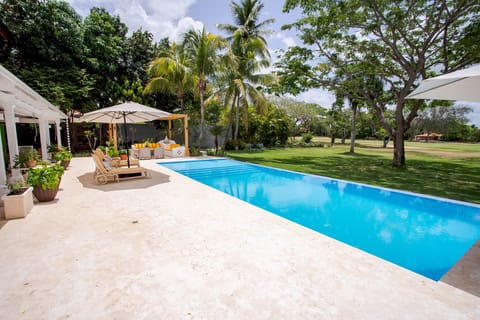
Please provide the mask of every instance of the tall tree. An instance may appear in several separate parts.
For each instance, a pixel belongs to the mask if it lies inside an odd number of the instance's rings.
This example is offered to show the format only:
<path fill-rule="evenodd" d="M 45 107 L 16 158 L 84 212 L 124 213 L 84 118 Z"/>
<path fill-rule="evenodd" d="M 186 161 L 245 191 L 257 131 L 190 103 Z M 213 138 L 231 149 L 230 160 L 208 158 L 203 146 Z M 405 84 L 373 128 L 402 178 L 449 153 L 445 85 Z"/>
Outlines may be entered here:
<path fill-rule="evenodd" d="M 140 29 L 136 31 L 129 37 L 125 39 L 125 46 L 123 52 L 123 70 L 122 72 L 129 81 L 135 81 L 138 79 L 144 86 L 148 80 L 147 66 L 154 58 L 154 53 L 153 34 L 147 31 L 143 31 Z"/>
<path fill-rule="evenodd" d="M 287 114 L 293 121 L 295 130 L 292 131 L 293 135 L 298 135 L 307 132 L 317 132 L 321 124 L 321 119 L 325 118 L 327 110 L 321 106 L 313 103 L 309 103 L 297 100 L 292 98 L 272 96 L 268 98 L 271 103 L 285 110 Z"/>
<path fill-rule="evenodd" d="M 480 61 L 480 51 L 471 49 L 467 44 L 480 43 L 480 33 L 476 32 L 480 24 L 480 3 L 476 0 L 434 0 L 430 1 L 416 0 L 383 1 L 377 0 L 353 0 L 339 1 L 317 0 L 287 0 L 284 7 L 287 12 L 298 7 L 302 9 L 303 15 L 299 20 L 284 28 L 297 28 L 306 47 L 291 47 L 283 57 L 279 65 L 283 69 L 279 72 L 284 90 L 295 94 L 312 87 L 324 87 L 335 92 L 343 92 L 348 96 L 350 87 L 345 88 L 342 82 L 337 82 L 331 75 L 341 73 L 350 78 L 356 73 L 379 77 L 384 83 L 385 91 L 379 94 L 369 90 L 358 90 L 356 95 L 351 98 L 367 101 L 374 109 L 386 130 L 394 139 L 393 166 L 401 166 L 405 165 L 404 134 L 420 108 L 426 107 L 422 101 L 409 101 L 405 99 L 421 80 L 429 77 L 437 72 L 449 72 Z M 395 121 L 393 125 L 386 119 L 385 112 L 392 104 L 395 109 Z"/>
<path fill-rule="evenodd" d="M 52 103 L 59 106 L 65 112 L 73 108 L 79 109 L 86 108 L 92 104 L 89 94 L 93 84 L 82 65 L 83 42 L 82 19 L 67 2 L 55 1 L 6 0 L 0 3 L 0 8 L 2 24 L 8 29 L 10 36 L 8 46 L 2 48 L 2 63 L 26 83 L 39 92 Z"/>
<path fill-rule="evenodd" d="M 205 27 L 201 30 L 191 29 L 183 35 L 183 46 L 188 56 L 189 62 L 193 72 L 197 78 L 197 86 L 200 102 L 200 132 L 198 140 L 199 145 L 203 142 L 205 122 L 205 93 L 207 89 L 207 82 L 209 77 L 213 76 L 215 69 L 219 66 L 219 62 L 221 58 L 220 51 L 226 47 L 226 45 L 222 38 L 206 31 Z"/>
<path fill-rule="evenodd" d="M 149 65 L 148 73 L 150 77 L 150 79 L 145 89 L 146 92 L 156 93 L 155 92 L 171 94 L 176 94 L 181 112 L 184 112 L 185 93 L 190 91 L 193 87 L 193 78 L 188 63 L 188 58 L 184 49 L 182 46 L 175 43 L 172 44 L 165 53 L 165 56 L 155 58 Z"/>
<path fill-rule="evenodd" d="M 95 82 L 95 89 L 92 96 L 95 100 L 98 107 L 105 107 L 116 103 L 120 97 L 122 88 L 122 78 L 125 74 L 123 59 L 126 46 L 126 34 L 128 29 L 124 23 L 122 23 L 119 16 L 112 16 L 104 8 L 92 8 L 89 15 L 85 18 L 84 25 L 84 35 L 86 67 L 91 77 Z"/>
<path fill-rule="evenodd" d="M 268 19 L 260 22 L 260 14 L 264 6 L 263 3 L 257 0 L 243 0 L 239 3 L 231 1 L 231 9 L 235 24 L 220 24 L 216 26 L 220 29 L 226 31 L 229 35 L 227 38 L 230 44 L 232 52 L 237 61 L 237 68 L 229 71 L 229 86 L 233 88 L 231 102 L 232 108 L 235 108 L 235 121 L 234 140 L 238 140 L 240 117 L 240 106 L 243 106 L 245 119 L 248 119 L 247 109 L 250 101 L 256 106 L 266 110 L 267 101 L 261 92 L 257 90 L 257 86 L 266 83 L 271 82 L 272 78 L 268 76 L 257 73 L 270 65 L 270 56 L 265 36 L 273 32 L 263 28 L 274 22 L 274 19 Z"/>

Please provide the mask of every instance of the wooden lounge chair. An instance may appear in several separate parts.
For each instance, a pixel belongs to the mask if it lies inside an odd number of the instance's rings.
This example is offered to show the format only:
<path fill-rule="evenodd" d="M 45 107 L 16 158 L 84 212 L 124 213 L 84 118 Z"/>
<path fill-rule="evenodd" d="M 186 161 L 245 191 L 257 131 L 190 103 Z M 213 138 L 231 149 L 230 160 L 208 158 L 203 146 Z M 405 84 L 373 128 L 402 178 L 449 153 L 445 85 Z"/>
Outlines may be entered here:
<path fill-rule="evenodd" d="M 126 167 L 128 164 L 127 160 L 122 160 L 115 158 L 110 161 L 112 167 Z M 130 166 L 135 166 L 139 167 L 140 165 L 139 160 L 134 158 L 130 157 Z M 94 152 L 98 156 L 101 161 L 103 161 L 105 154 L 99 149 L 94 150 Z"/>
<path fill-rule="evenodd" d="M 106 184 L 110 180 L 116 181 L 120 181 L 120 179 L 132 178 L 143 177 L 147 177 L 147 170 L 144 168 L 139 166 L 137 167 L 117 167 L 107 168 L 104 163 L 100 159 L 96 153 L 92 153 L 92 157 L 94 160 L 96 167 L 94 174 L 94 178 L 97 184 Z"/>

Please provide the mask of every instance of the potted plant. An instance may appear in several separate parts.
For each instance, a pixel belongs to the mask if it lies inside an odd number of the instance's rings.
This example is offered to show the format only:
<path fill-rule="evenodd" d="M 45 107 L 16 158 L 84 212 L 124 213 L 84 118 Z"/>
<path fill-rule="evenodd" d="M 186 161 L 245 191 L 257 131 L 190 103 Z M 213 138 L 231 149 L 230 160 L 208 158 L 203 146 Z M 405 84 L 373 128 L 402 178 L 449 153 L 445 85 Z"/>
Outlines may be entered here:
<path fill-rule="evenodd" d="M 66 169 L 70 163 L 70 162 L 73 157 L 73 155 L 70 151 L 63 149 L 55 153 L 54 157 L 56 161 L 61 163 L 62 166 Z"/>
<path fill-rule="evenodd" d="M 119 151 L 120 159 L 123 160 L 127 160 L 128 154 L 128 153 L 127 149 L 122 149 Z"/>
<path fill-rule="evenodd" d="M 44 165 L 37 167 L 29 169 L 27 181 L 29 185 L 33 187 L 33 195 L 41 202 L 50 201 L 54 199 L 58 191 L 61 178 L 65 168 L 61 165 L 55 164 L 53 165 Z"/>
<path fill-rule="evenodd" d="M 33 188 L 25 185 L 25 181 L 21 178 L 6 184 L 10 192 L 6 195 L 2 196 L 2 200 L 4 204 L 4 211 L 5 219 L 23 218 L 29 213 L 33 206 L 33 196 L 32 194 Z"/>
<path fill-rule="evenodd" d="M 108 153 L 107 151 L 108 156 L 110 156 L 112 158 L 119 157 L 119 151 L 116 149 L 112 147 L 110 148 L 108 148 Z"/>
<path fill-rule="evenodd" d="M 20 152 L 19 154 L 14 156 L 14 168 L 27 168 L 34 167 L 39 159 L 39 157 L 38 153 L 36 149 L 30 149 L 32 150 L 24 151 Z"/>
<path fill-rule="evenodd" d="M 49 144 L 48 146 L 47 144 L 47 148 L 48 158 L 49 160 L 53 160 L 54 159 L 54 155 L 58 152 L 61 151 L 61 147 L 60 147 L 56 144 Z"/>

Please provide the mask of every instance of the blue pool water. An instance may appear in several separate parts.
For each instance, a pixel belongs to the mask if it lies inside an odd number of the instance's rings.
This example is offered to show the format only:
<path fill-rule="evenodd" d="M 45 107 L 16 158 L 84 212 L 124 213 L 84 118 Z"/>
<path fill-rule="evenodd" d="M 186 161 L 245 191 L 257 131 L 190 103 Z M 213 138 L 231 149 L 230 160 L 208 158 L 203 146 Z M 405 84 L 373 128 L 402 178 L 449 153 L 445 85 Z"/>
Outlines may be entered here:
<path fill-rule="evenodd" d="M 317 176 L 298 173 L 224 159 L 159 163 L 164 166 L 214 188 L 326 235 L 435 280 L 440 279 L 468 250 L 480 236 L 480 206 L 459 202 L 359 184 Z"/>

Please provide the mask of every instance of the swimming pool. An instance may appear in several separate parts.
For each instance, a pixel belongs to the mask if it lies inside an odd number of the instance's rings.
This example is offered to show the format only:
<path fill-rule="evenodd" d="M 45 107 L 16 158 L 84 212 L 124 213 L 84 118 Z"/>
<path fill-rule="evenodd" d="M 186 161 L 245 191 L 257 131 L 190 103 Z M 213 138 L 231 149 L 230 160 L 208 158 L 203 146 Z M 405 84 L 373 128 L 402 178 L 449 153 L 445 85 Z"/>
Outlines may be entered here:
<path fill-rule="evenodd" d="M 387 189 L 322 177 L 224 159 L 159 163 L 159 164 L 200 182 L 292 221 L 435 280 L 439 280 L 468 250 L 480 236 L 480 206 L 471 204 Z"/>

